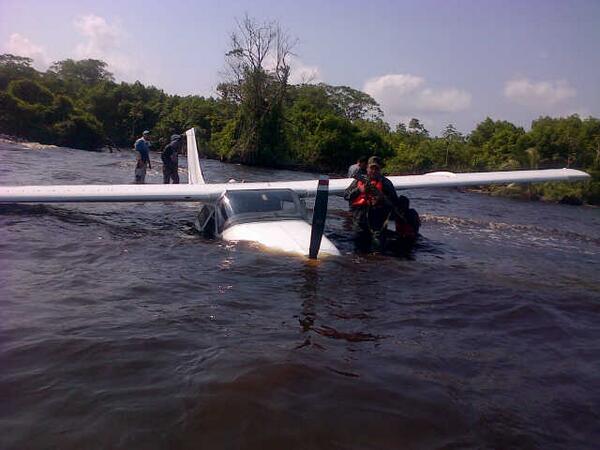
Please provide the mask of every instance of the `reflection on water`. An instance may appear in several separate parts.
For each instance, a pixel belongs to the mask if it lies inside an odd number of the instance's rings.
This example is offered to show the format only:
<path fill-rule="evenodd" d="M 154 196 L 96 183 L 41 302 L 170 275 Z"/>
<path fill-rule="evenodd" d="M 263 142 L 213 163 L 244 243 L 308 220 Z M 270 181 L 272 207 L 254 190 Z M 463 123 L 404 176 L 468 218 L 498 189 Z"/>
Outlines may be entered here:
<path fill-rule="evenodd" d="M 409 258 L 355 254 L 347 227 L 348 211 L 342 198 L 331 197 L 326 233 L 341 250 L 344 256 L 312 262 L 296 257 L 259 251 L 255 246 L 204 239 L 192 230 L 195 204 L 12 205 L 0 209 L 0 448 L 121 448 L 125 449 L 280 448 L 591 448 L 600 440 L 599 325 L 600 216 L 597 209 L 515 201 L 447 190 L 415 190 L 407 193 L 424 218 L 423 237 Z M 32 148 L 0 143 L 0 184 L 119 183 L 132 181 L 134 158 L 130 152 L 103 154 L 56 148 Z M 202 161 L 210 181 L 308 179 L 316 175 Z M 158 159 L 149 181 L 161 182 Z"/>

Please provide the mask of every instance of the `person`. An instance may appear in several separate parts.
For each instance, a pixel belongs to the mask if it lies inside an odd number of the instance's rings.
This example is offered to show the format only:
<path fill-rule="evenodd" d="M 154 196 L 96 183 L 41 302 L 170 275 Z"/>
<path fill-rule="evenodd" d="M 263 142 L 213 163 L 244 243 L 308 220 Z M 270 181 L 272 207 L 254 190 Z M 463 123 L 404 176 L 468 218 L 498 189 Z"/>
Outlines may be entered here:
<path fill-rule="evenodd" d="M 111 154 L 113 153 L 115 149 L 120 151 L 115 145 L 113 141 L 109 138 L 107 138 L 105 142 L 105 147 L 108 148 L 108 149 Z"/>
<path fill-rule="evenodd" d="M 350 166 L 348 170 L 347 178 L 355 178 L 360 175 L 366 175 L 367 170 L 367 164 L 368 160 L 366 156 L 361 156 L 356 163 Z"/>
<path fill-rule="evenodd" d="M 151 168 L 150 157 L 149 159 L 150 142 L 149 137 L 150 131 L 146 130 L 142 133 L 142 137 L 137 140 L 134 145 L 135 150 L 138 152 L 135 173 L 135 184 L 145 184 L 146 169 Z"/>
<path fill-rule="evenodd" d="M 357 177 L 345 191 L 344 198 L 349 201 L 353 220 L 353 229 L 356 235 L 359 250 L 369 251 L 373 244 L 384 246 L 385 235 L 383 231 L 398 201 L 397 195 L 394 187 L 390 180 L 383 176 L 381 172 L 381 161 L 378 157 L 374 156 L 368 159 L 366 177 Z"/>
<path fill-rule="evenodd" d="M 399 238 L 408 244 L 414 243 L 417 239 L 421 223 L 420 218 L 416 210 L 411 208 L 409 199 L 405 195 L 400 195 L 396 204 L 399 214 L 394 215 L 397 237 Z"/>
<path fill-rule="evenodd" d="M 179 184 L 178 165 L 178 153 L 181 149 L 182 143 L 181 135 L 176 134 L 171 136 L 171 142 L 165 146 L 161 154 L 161 158 L 163 163 L 163 183 L 168 185 L 172 179 L 173 184 Z"/>

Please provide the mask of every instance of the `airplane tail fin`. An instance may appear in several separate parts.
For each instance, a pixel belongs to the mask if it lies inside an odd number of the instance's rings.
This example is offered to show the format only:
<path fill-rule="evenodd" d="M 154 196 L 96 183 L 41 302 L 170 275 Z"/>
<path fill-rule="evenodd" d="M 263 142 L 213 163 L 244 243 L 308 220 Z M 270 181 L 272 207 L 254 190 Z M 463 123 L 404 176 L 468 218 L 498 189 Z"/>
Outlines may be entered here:
<path fill-rule="evenodd" d="M 205 184 L 205 182 L 200 164 L 194 128 L 192 128 L 186 131 L 187 143 L 187 150 L 188 172 L 188 184 Z"/>

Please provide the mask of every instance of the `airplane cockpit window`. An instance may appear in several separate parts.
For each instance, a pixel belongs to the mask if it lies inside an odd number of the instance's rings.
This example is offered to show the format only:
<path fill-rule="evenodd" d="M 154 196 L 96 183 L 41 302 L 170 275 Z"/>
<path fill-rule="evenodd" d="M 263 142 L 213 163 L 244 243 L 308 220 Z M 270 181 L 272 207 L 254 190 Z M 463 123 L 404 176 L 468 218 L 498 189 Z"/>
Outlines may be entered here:
<path fill-rule="evenodd" d="M 221 199 L 219 207 L 221 211 L 221 215 L 224 221 L 233 222 L 243 222 L 251 220 L 270 219 L 303 218 L 304 211 L 297 195 L 294 191 L 286 189 L 264 191 L 252 190 L 227 191 Z"/>

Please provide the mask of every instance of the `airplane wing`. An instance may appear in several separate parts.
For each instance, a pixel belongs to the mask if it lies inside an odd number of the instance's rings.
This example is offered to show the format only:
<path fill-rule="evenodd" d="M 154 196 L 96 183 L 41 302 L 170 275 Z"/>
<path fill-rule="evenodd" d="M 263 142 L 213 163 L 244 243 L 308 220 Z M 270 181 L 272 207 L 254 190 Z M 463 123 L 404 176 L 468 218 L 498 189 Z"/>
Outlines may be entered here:
<path fill-rule="evenodd" d="M 301 197 L 314 197 L 317 193 L 318 180 L 277 182 L 206 184 L 199 160 L 194 128 L 186 131 L 187 145 L 188 173 L 189 184 L 99 185 L 79 185 L 15 186 L 0 187 L 0 203 L 47 203 L 86 202 L 129 202 L 192 201 L 208 203 L 216 201 L 224 191 L 255 189 L 263 190 L 276 189 L 292 189 Z M 589 175 L 583 172 L 571 169 L 552 169 L 544 170 L 468 173 L 437 172 L 423 175 L 393 176 L 389 178 L 397 189 L 404 189 L 424 187 L 448 187 L 492 184 L 523 183 L 551 181 L 575 181 L 588 179 Z M 347 178 L 329 180 L 329 194 L 342 194 L 353 180 Z"/>
<path fill-rule="evenodd" d="M 0 203 L 47 203 L 86 202 L 138 202 L 181 201 L 214 202 L 224 191 L 257 189 L 261 190 L 278 189 L 292 189 L 301 197 L 313 197 L 317 194 L 318 180 L 305 181 L 203 184 L 190 184 L 168 185 L 164 184 L 122 185 L 4 186 L 0 188 Z M 496 184 L 523 183 L 531 183 L 551 181 L 583 181 L 589 179 L 589 175 L 584 172 L 572 169 L 548 169 L 542 170 L 467 173 L 436 172 L 422 175 L 396 176 L 389 177 L 396 189 L 470 186 Z M 342 194 L 353 180 L 347 178 L 330 180 L 329 194 Z"/>

